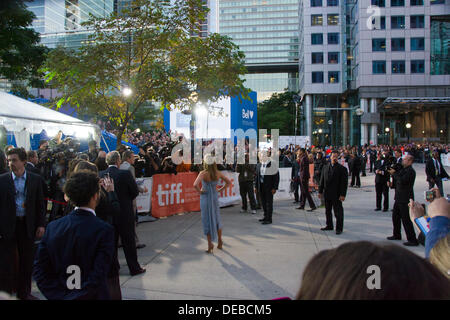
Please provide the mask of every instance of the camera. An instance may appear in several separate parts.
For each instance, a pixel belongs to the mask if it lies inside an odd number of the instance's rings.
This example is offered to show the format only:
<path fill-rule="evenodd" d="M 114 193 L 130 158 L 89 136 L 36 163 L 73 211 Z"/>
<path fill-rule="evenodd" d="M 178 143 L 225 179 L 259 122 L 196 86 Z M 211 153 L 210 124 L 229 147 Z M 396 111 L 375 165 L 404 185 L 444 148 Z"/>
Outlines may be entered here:
<path fill-rule="evenodd" d="M 424 197 L 427 202 L 431 202 L 436 198 L 436 194 L 435 191 L 429 190 L 430 191 L 425 191 L 424 193 Z"/>

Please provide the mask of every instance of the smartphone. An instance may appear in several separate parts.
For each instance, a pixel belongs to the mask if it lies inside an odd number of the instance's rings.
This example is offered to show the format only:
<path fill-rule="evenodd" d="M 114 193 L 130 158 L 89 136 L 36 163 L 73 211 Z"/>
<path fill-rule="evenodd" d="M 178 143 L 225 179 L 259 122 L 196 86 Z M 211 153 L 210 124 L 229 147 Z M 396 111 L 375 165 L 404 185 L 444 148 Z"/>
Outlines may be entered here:
<path fill-rule="evenodd" d="M 415 221 L 416 225 L 417 225 L 424 235 L 426 236 L 430 230 L 429 223 L 429 221 L 430 219 L 423 216 L 424 217 L 416 218 Z"/>
<path fill-rule="evenodd" d="M 435 195 L 434 191 L 430 191 L 432 190 L 428 191 L 425 191 L 424 193 L 424 197 L 427 202 L 431 202 L 435 199 L 436 195 Z"/>

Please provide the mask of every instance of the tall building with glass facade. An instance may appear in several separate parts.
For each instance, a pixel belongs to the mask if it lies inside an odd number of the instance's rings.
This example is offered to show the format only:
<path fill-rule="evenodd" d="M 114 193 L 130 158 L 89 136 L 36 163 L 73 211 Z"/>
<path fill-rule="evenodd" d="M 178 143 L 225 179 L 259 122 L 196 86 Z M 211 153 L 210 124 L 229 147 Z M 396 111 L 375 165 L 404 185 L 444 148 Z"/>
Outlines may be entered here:
<path fill-rule="evenodd" d="M 303 99 L 303 109 L 306 116 L 306 132 L 316 144 L 354 144 L 401 143 L 409 140 L 419 142 L 425 137 L 432 141 L 447 142 L 449 137 L 450 85 L 450 56 L 449 52 L 450 4 L 445 0 L 302 0 L 299 7 L 300 25 L 300 48 L 299 53 L 300 89 Z M 406 126 L 407 122 L 411 124 L 410 130 Z"/>
<path fill-rule="evenodd" d="M 258 102 L 266 99 L 276 92 L 282 92 L 286 89 L 298 91 L 298 48 L 299 42 L 298 31 L 298 10 L 299 0 L 218 0 L 218 33 L 232 37 L 233 42 L 239 46 L 246 56 L 246 65 L 249 72 L 245 77 L 246 81 L 245 85 L 258 93 Z"/>

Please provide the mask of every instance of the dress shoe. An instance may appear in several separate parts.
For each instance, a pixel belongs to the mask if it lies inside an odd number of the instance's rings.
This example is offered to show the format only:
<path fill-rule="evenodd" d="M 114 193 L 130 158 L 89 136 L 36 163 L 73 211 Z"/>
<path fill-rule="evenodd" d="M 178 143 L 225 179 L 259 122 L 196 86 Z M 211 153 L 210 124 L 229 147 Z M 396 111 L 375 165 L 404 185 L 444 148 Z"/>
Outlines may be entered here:
<path fill-rule="evenodd" d="M 139 269 L 135 271 L 129 273 L 131 274 L 129 275 L 134 276 L 145 273 L 146 271 L 146 269 L 142 268 Z"/>
<path fill-rule="evenodd" d="M 295 204 L 299 203 L 299 201 L 294 201 L 293 204 Z"/>
<path fill-rule="evenodd" d="M 336 235 L 338 235 L 342 234 L 342 230 L 338 230 L 340 231 L 336 231 Z"/>
<path fill-rule="evenodd" d="M 311 208 L 308 210 L 306 211 L 311 212 L 317 209 L 318 208 L 315 207 Z"/>
<path fill-rule="evenodd" d="M 262 222 L 263 225 L 270 224 L 272 224 L 272 221 L 266 220 Z"/>
<path fill-rule="evenodd" d="M 260 219 L 257 221 L 262 222 L 267 220 L 264 218 Z"/>
<path fill-rule="evenodd" d="M 387 209 L 383 209 L 382 212 L 387 212 L 389 210 Z"/>
<path fill-rule="evenodd" d="M 144 244 L 139 244 L 135 246 L 137 247 L 135 248 L 140 249 L 144 248 L 147 246 Z"/>
<path fill-rule="evenodd" d="M 300 210 L 304 210 L 304 207 L 297 207 L 296 209 Z"/>
<path fill-rule="evenodd" d="M 412 242 L 408 241 L 408 242 L 403 243 L 403 245 L 408 246 L 417 246 L 420 244 L 417 242 Z"/>
<path fill-rule="evenodd" d="M 378 208 L 373 211 L 381 211 L 381 208 Z"/>
<path fill-rule="evenodd" d="M 325 231 L 329 230 L 333 230 L 333 228 L 331 227 L 324 227 L 319 230 Z"/>
<path fill-rule="evenodd" d="M 394 236 L 389 236 L 391 237 L 387 237 L 387 240 L 400 240 L 402 239 Z"/>

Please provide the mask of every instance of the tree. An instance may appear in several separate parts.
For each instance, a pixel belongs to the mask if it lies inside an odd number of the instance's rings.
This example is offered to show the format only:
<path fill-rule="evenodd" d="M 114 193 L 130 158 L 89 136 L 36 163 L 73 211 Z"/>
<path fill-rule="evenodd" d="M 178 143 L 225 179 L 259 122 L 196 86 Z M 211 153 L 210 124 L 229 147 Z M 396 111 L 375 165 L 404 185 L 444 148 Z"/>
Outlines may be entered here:
<path fill-rule="evenodd" d="M 191 109 L 197 98 L 200 102 L 215 101 L 225 95 L 242 95 L 247 98 L 249 90 L 245 88 L 240 76 L 246 73 L 244 62 L 244 55 L 229 38 L 218 34 L 212 34 L 205 38 L 194 36 L 199 30 L 199 22 L 205 19 L 207 11 L 202 0 L 151 1 L 145 0 L 135 0 L 128 10 L 104 18 L 91 17 L 85 26 L 92 31 L 91 43 L 83 46 L 77 51 L 59 47 L 49 53 L 45 66 L 46 78 L 63 94 L 56 106 L 67 103 L 75 105 L 83 112 L 106 115 L 114 119 L 119 127 L 118 142 L 130 121 L 147 101 L 159 101 L 167 108 Z M 123 94 L 125 88 L 130 88 L 128 97 Z"/>
<path fill-rule="evenodd" d="M 294 97 L 298 93 L 286 91 L 282 93 L 275 93 L 268 99 L 258 104 L 258 127 L 266 129 L 279 129 L 279 135 L 295 135 L 295 111 L 296 105 L 294 101 Z M 299 134 L 298 127 L 300 123 L 300 107 L 297 114 L 298 115 L 297 128 L 297 134 Z"/>
<path fill-rule="evenodd" d="M 38 71 L 45 59 L 45 55 L 47 48 L 39 44 L 40 39 L 39 34 L 30 28 L 35 15 L 26 9 L 24 1 L 20 0 L 1 0 L 0 5 L 0 76 L 10 80 L 28 80 L 31 85 L 38 87 L 42 86 L 40 79 L 41 75 Z"/>

